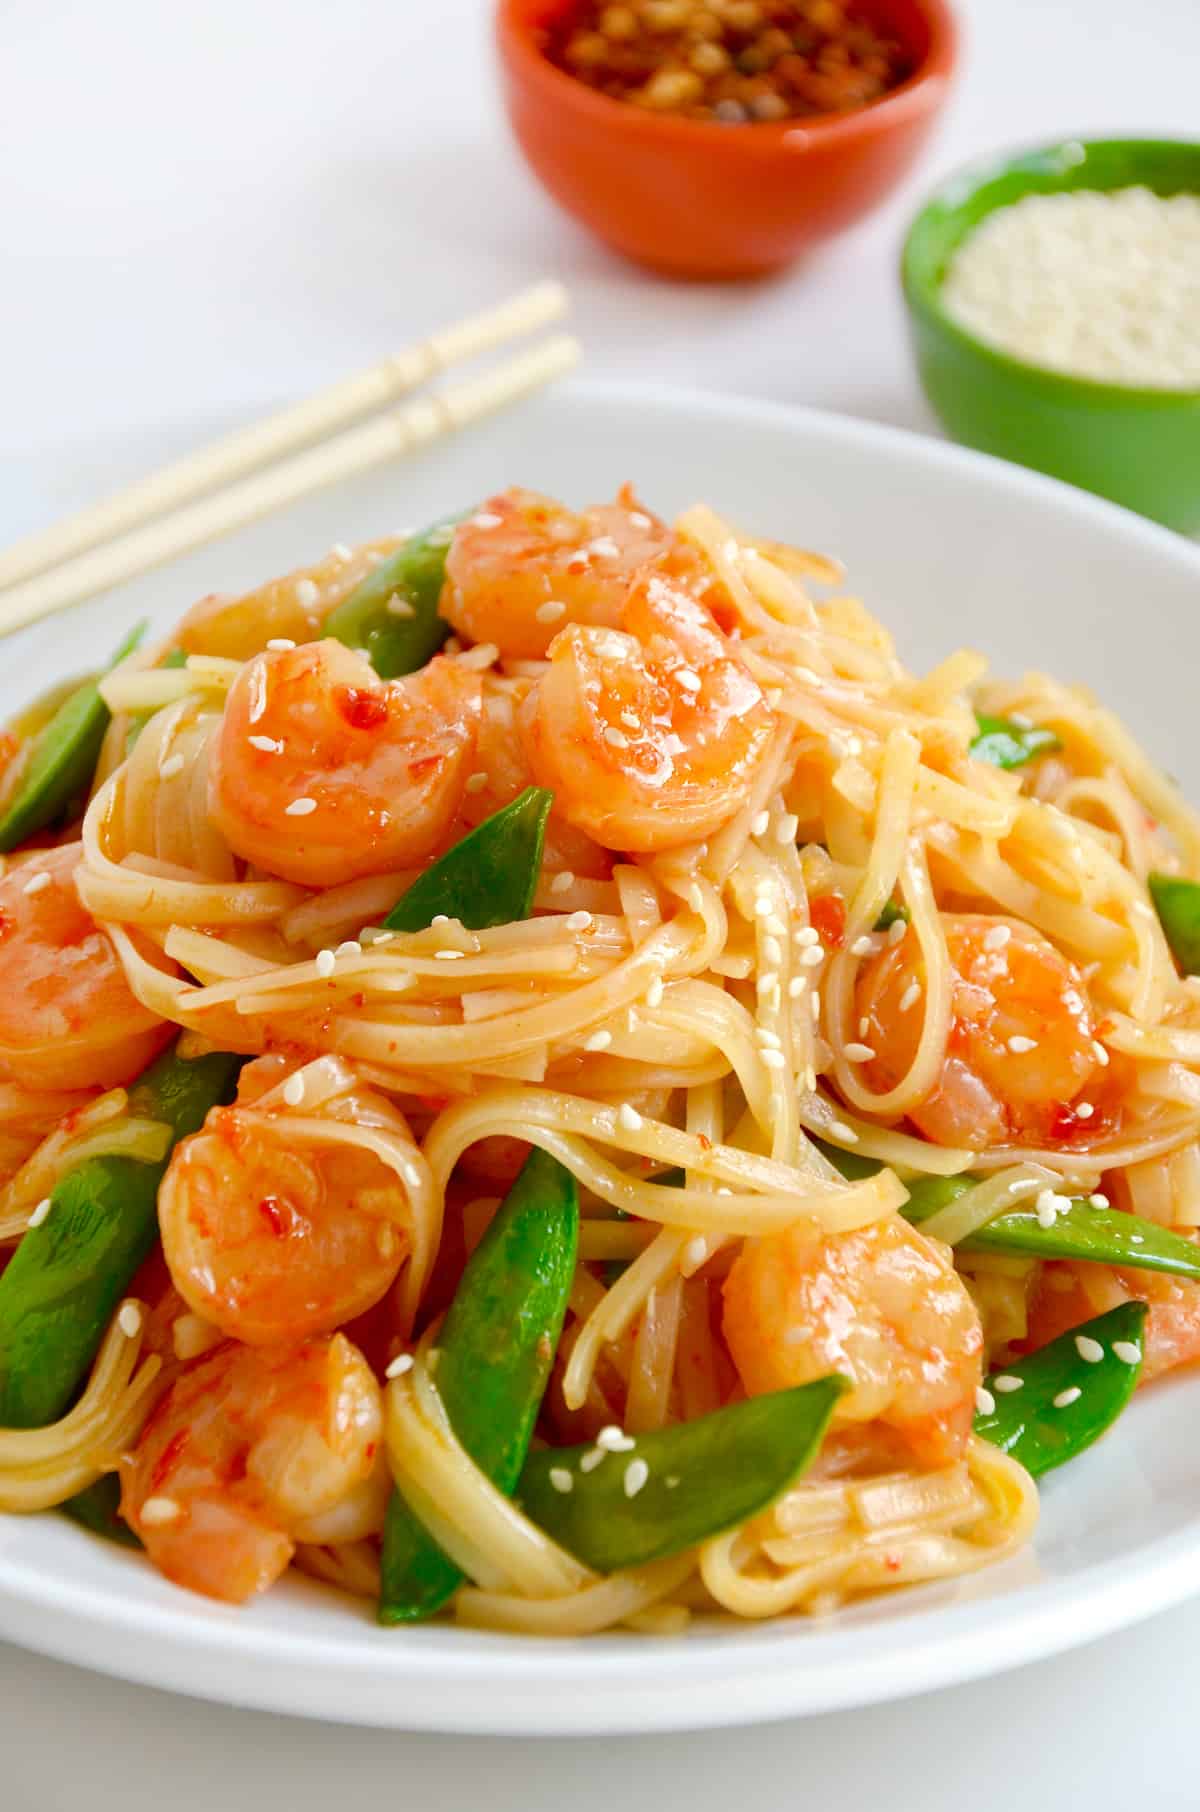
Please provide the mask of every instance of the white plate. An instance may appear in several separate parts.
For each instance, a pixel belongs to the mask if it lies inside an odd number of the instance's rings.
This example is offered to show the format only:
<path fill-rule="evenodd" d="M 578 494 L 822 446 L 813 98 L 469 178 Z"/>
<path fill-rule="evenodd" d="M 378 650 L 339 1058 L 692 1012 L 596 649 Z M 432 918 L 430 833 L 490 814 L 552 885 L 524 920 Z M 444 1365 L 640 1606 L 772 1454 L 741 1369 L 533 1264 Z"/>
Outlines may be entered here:
<path fill-rule="evenodd" d="M 108 1673 L 225 1702 L 366 1724 L 481 1733 L 630 1732 L 738 1723 L 868 1703 L 986 1674 L 1130 1624 L 1200 1588 L 1200 1455 L 1193 1434 L 1200 1384 L 1183 1378 L 1140 1398 L 1108 1441 L 1047 1483 L 1037 1543 L 1021 1558 L 957 1584 L 919 1589 L 857 1607 L 827 1623 L 707 1628 L 672 1643 L 621 1635 L 565 1644 L 471 1633 L 447 1626 L 382 1632 L 364 1610 L 316 1587 L 287 1583 L 251 1609 L 235 1612 L 172 1588 L 136 1555 L 104 1545 L 57 1517 L 0 1518 L 0 1636 Z M 1193 744 L 1200 651 L 1200 554 L 1138 518 L 1023 470 L 867 423 L 675 390 L 576 386 L 540 400 L 414 462 L 317 500 L 0 647 L 0 709 L 8 709 L 52 677 L 103 655 L 138 613 L 170 621 L 201 591 L 245 585 L 309 559 L 335 539 L 351 541 L 421 521 L 516 480 L 590 502 L 628 476 L 664 512 L 702 497 L 749 528 L 837 554 L 913 665 L 928 664 L 962 643 L 983 647 L 1002 669 L 1045 668 L 1099 688 L 1168 768 L 1200 797 L 1200 759 Z M 46 495 L 62 494 L 62 467 L 44 474 Z M 136 472 L 140 449 L 123 447 L 120 464 Z"/>

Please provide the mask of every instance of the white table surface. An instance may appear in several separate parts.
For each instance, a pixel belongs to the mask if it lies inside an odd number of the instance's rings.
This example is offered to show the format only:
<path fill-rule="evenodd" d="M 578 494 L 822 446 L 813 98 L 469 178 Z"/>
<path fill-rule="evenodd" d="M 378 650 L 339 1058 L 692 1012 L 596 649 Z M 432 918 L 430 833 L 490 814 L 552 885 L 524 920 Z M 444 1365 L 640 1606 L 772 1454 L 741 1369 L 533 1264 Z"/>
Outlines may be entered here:
<path fill-rule="evenodd" d="M 982 151 L 1074 132 L 1195 133 L 1200 4 L 1189 0 L 964 0 L 965 70 L 941 135 L 919 171 L 886 210 L 801 268 L 755 286 L 678 287 L 630 270 L 560 217 L 523 172 L 495 102 L 484 0 L 33 0 L 7 0 L 0 13 L 5 92 L 0 117 L 0 541 L 129 475 L 123 433 L 170 451 L 356 368 L 434 325 L 547 272 L 571 284 L 591 374 L 662 376 L 849 411 L 933 432 L 907 356 L 894 274 L 901 227 L 933 176 Z M 121 1685 L 0 1646 L 0 1804 L 6 1812 L 162 1808 L 186 1812 L 277 1803 L 295 1812 L 342 1803 L 510 1809 L 691 1806 L 697 1812 L 797 1804 L 984 1812 L 1125 1808 L 1134 1797 L 1160 1812 L 1200 1804 L 1187 1701 L 1200 1651 L 1200 1603 L 1073 1655 L 932 1698 L 740 1734 L 544 1743 L 455 1740 L 355 1731 L 215 1708 Z M 45 455 L 69 447 L 49 482 Z"/>

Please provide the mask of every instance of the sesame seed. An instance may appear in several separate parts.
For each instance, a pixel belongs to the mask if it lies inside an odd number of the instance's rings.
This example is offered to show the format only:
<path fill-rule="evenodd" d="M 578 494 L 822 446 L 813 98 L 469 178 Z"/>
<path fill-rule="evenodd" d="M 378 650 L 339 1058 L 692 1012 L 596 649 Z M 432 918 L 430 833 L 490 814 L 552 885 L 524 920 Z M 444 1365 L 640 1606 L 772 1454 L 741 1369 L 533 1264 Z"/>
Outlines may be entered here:
<path fill-rule="evenodd" d="M 574 1480 L 572 1474 L 567 1468 L 559 1467 L 551 1467 L 548 1474 L 549 1480 L 554 1490 L 562 1494 L 569 1494 L 573 1489 Z"/>
<path fill-rule="evenodd" d="M 35 1207 L 29 1215 L 27 1226 L 33 1228 L 42 1225 L 51 1211 L 52 1201 L 51 1197 L 44 1197 Z"/>
<path fill-rule="evenodd" d="M 799 819 L 796 814 L 786 813 L 779 818 L 775 828 L 775 839 L 781 845 L 786 846 L 795 842 L 799 827 Z"/>
<path fill-rule="evenodd" d="M 902 1013 L 910 1010 L 921 996 L 922 986 L 918 980 L 914 979 L 907 986 L 898 1003 L 899 1009 Z"/>
<path fill-rule="evenodd" d="M 298 646 L 292 638 L 272 638 L 265 644 L 268 650 L 274 652 L 287 652 L 292 651 Z"/>
<path fill-rule="evenodd" d="M 989 930 L 985 935 L 983 941 L 983 948 L 990 952 L 997 952 L 1004 949 L 1010 941 L 1012 935 L 1011 928 L 1005 925 L 999 925 Z"/>
<path fill-rule="evenodd" d="M 438 928 L 451 922 L 449 915 L 442 913 L 435 914 L 430 922 L 431 928 Z"/>
<path fill-rule="evenodd" d="M 836 1119 L 830 1122 L 828 1130 L 835 1138 L 839 1138 L 849 1144 L 858 1144 L 859 1136 L 846 1122 Z"/>
<path fill-rule="evenodd" d="M 1140 1362 L 1142 1355 L 1140 1346 L 1133 1342 L 1122 1340 L 1113 1342 L 1112 1349 L 1114 1356 L 1124 1363 L 1134 1366 Z"/>
<path fill-rule="evenodd" d="M 540 623 L 548 625 L 557 621 L 566 615 L 567 607 L 562 601 L 550 600 L 538 607 L 535 613 L 536 620 Z"/>
<path fill-rule="evenodd" d="M 870 1024 L 870 1019 L 868 1015 L 864 1015 L 859 1018 L 857 1030 L 859 1038 L 865 1038 L 869 1030 Z"/>
<path fill-rule="evenodd" d="M 769 891 L 760 891 L 755 901 L 754 912 L 757 917 L 768 918 L 774 914 L 775 906 Z"/>
<path fill-rule="evenodd" d="M 756 982 L 756 991 L 760 998 L 770 994 L 780 986 L 778 973 L 774 971 L 765 971 L 758 976 Z"/>
<path fill-rule="evenodd" d="M 628 748 L 628 737 L 614 725 L 607 725 L 604 731 L 604 740 L 609 746 L 620 749 Z"/>
<path fill-rule="evenodd" d="M 295 588 L 296 600 L 304 607 L 311 607 L 317 604 L 320 598 L 320 589 L 310 578 L 304 577 L 296 581 Z"/>
<path fill-rule="evenodd" d="M 122 1304 L 117 1317 L 120 1329 L 127 1337 L 132 1338 L 136 1337 L 142 1329 L 142 1311 L 140 1305 L 133 1301 L 127 1301 Z"/>
<path fill-rule="evenodd" d="M 802 974 L 791 977 L 788 986 L 788 995 L 790 999 L 796 999 L 800 997 L 807 985 L 807 977 Z"/>
<path fill-rule="evenodd" d="M 751 833 L 756 836 L 761 836 L 766 833 L 770 820 L 768 810 L 760 810 L 753 818 L 750 825 Z"/>
<path fill-rule="evenodd" d="M 896 918 L 887 930 L 886 939 L 889 946 L 894 947 L 903 941 L 908 932 L 908 921 L 903 918 Z"/>
<path fill-rule="evenodd" d="M 465 791 L 469 794 L 475 794 L 482 790 L 488 783 L 488 774 L 483 771 L 476 771 L 469 776 L 465 784 Z"/>
<path fill-rule="evenodd" d="M 44 870 L 34 875 L 24 886 L 23 893 L 26 897 L 34 896 L 48 888 L 51 884 L 52 877 L 48 871 Z"/>
<path fill-rule="evenodd" d="M 302 796 L 291 801 L 285 809 L 285 815 L 296 817 L 308 816 L 317 810 L 317 801 L 309 796 Z"/>
<path fill-rule="evenodd" d="M 869 935 L 860 935 L 850 946 L 850 954 L 860 957 L 868 956 L 874 953 L 875 947 L 873 938 Z"/>
<path fill-rule="evenodd" d="M 630 511 L 629 516 L 629 523 L 640 530 L 648 530 L 653 526 L 651 517 L 640 511 Z"/>
<path fill-rule="evenodd" d="M 182 754 L 177 753 L 168 757 L 159 764 L 159 777 L 166 780 L 172 779 L 184 771 L 185 761 Z"/>
<path fill-rule="evenodd" d="M 613 1037 L 610 1031 L 602 1029 L 593 1033 L 585 1039 L 583 1048 L 587 1051 L 592 1052 L 602 1051 L 610 1047 L 613 1041 Z"/>
<path fill-rule="evenodd" d="M 642 1115 L 628 1103 L 623 1103 L 619 1109 L 617 1117 L 619 1126 L 624 1130 L 631 1132 L 635 1132 L 641 1129 L 644 1123 Z"/>
<path fill-rule="evenodd" d="M 1087 1120 L 1094 1116 L 1095 1108 L 1092 1103 L 1084 1101 L 1077 1104 L 1074 1109 L 1075 1116 L 1081 1120 Z"/>
<path fill-rule="evenodd" d="M 1109 1054 L 1104 1046 L 1098 1041 L 1094 1041 L 1092 1047 L 1094 1056 L 1097 1062 L 1102 1066 L 1107 1066 L 1109 1063 Z"/>
<path fill-rule="evenodd" d="M 343 563 L 349 562 L 353 557 L 352 549 L 342 542 L 336 542 L 331 549 L 331 554 Z"/>
<path fill-rule="evenodd" d="M 786 937 L 787 927 L 783 920 L 776 914 L 772 915 L 763 920 L 763 929 L 767 933 L 780 938 Z"/>
<path fill-rule="evenodd" d="M 363 934 L 364 938 L 369 937 L 372 946 L 380 946 L 394 941 L 395 933 L 381 928 L 371 928 Z"/>
<path fill-rule="evenodd" d="M 701 1266 L 706 1262 L 708 1255 L 708 1248 L 707 1239 L 701 1235 L 693 1238 L 685 1247 L 682 1254 L 682 1261 L 689 1271 L 693 1271 Z"/>
<path fill-rule="evenodd" d="M 793 943 L 800 949 L 818 944 L 820 940 L 819 934 L 813 926 L 801 926 L 793 933 Z"/>
<path fill-rule="evenodd" d="M 327 949 L 319 952 L 316 957 L 315 964 L 318 975 L 323 978 L 331 977 L 337 964 L 333 951 Z"/>
<path fill-rule="evenodd" d="M 500 526 L 503 520 L 501 516 L 491 512 L 481 511 L 472 518 L 472 525 L 478 528 L 487 530 Z"/>
<path fill-rule="evenodd" d="M 1007 1049 L 1014 1054 L 1024 1054 L 1036 1049 L 1036 1039 L 1022 1035 L 1011 1035 L 1007 1041 Z"/>
<path fill-rule="evenodd" d="M 593 916 L 589 911 L 579 910 L 570 914 L 564 921 L 566 929 L 574 932 L 586 930 L 593 926 Z"/>
<path fill-rule="evenodd" d="M 445 948 L 434 951 L 434 959 L 444 961 L 461 960 L 464 953 L 455 949 Z"/>
<path fill-rule="evenodd" d="M 1035 1201 L 1035 1210 L 1039 1226 L 1046 1230 L 1053 1228 L 1058 1214 L 1070 1208 L 1071 1204 L 1070 1198 L 1056 1192 L 1051 1188 L 1046 1188 L 1039 1193 Z"/>
<path fill-rule="evenodd" d="M 764 938 L 763 947 L 763 955 L 766 961 L 776 967 L 782 963 L 784 954 L 782 945 L 778 937 L 774 935 L 769 935 Z"/>
<path fill-rule="evenodd" d="M 807 948 L 800 955 L 799 960 L 802 966 L 809 968 L 819 967 L 824 960 L 826 953 L 822 945 L 818 944 Z"/>
<path fill-rule="evenodd" d="M 1018 1375 L 1003 1373 L 995 1376 L 992 1381 L 992 1390 L 1006 1394 L 1022 1389 L 1025 1381 Z"/>
<path fill-rule="evenodd" d="M 775 1070 L 784 1070 L 787 1061 L 782 1051 L 767 1048 L 760 1051 L 761 1060 L 766 1067 Z"/>
<path fill-rule="evenodd" d="M 663 999 L 665 985 L 661 975 L 657 975 L 652 978 L 646 993 L 646 1005 L 653 1009 L 661 1005 Z"/>
<path fill-rule="evenodd" d="M 580 1462 L 580 1472 L 590 1474 L 606 1457 L 605 1451 L 595 1446 L 582 1456 Z"/>
<path fill-rule="evenodd" d="M 269 753 L 279 753 L 283 751 L 284 745 L 283 740 L 278 740 L 262 734 L 250 734 L 247 739 L 249 745 L 260 752 Z M 182 758 L 177 758 L 180 762 L 182 767 Z"/>
<path fill-rule="evenodd" d="M 856 1042 L 850 1042 L 844 1048 L 844 1054 L 851 1062 L 867 1062 L 873 1060 L 876 1054 L 874 1048 L 864 1043 Z"/>
<path fill-rule="evenodd" d="M 765 1026 L 757 1026 L 756 1031 L 756 1037 L 761 1044 L 767 1047 L 777 1049 L 781 1048 L 781 1040 L 778 1034 L 770 1028 Z"/>
<path fill-rule="evenodd" d="M 354 939 L 349 939 L 340 944 L 335 951 L 335 958 L 341 958 L 351 956 L 358 956 L 363 953 L 361 943 Z"/>
<path fill-rule="evenodd" d="M 1105 1194 L 1101 1192 L 1094 1192 L 1088 1196 L 1088 1201 L 1090 1205 L 1096 1208 L 1108 1208 L 1110 1205 L 1110 1198 Z"/>
<path fill-rule="evenodd" d="M 995 1399 L 991 1391 L 981 1384 L 975 1390 L 975 1401 L 977 1412 L 985 1416 L 993 1413 L 995 1409 Z"/>
<path fill-rule="evenodd" d="M 633 1498 L 645 1485 L 649 1476 L 649 1466 L 644 1459 L 638 1458 L 631 1461 L 625 1471 L 623 1485 L 624 1493 L 627 1498 Z"/>
<path fill-rule="evenodd" d="M 387 601 L 386 610 L 389 615 L 398 619 L 412 619 L 416 614 L 414 605 L 397 591 Z"/>
<path fill-rule="evenodd" d="M 414 1360 L 410 1353 L 405 1352 L 397 1355 L 386 1367 L 385 1374 L 386 1378 L 393 1379 L 403 1375 L 413 1368 Z"/>
<path fill-rule="evenodd" d="M 694 695 L 699 693 L 701 689 L 701 681 L 697 674 L 689 669 L 680 669 L 675 673 L 675 678 L 680 687 Z"/>
<path fill-rule="evenodd" d="M 305 1084 L 302 1076 L 297 1073 L 289 1077 L 285 1083 L 282 1092 L 284 1102 L 289 1106 L 294 1107 L 298 1106 L 303 1102 L 305 1095 Z"/>
<path fill-rule="evenodd" d="M 619 715 L 622 723 L 631 731 L 640 732 L 642 727 L 639 719 L 634 711 L 622 710 Z"/>
<path fill-rule="evenodd" d="M 173 1498 L 159 1495 L 148 1497 L 141 1507 L 139 1520 L 146 1526 L 154 1526 L 166 1524 L 175 1521 L 181 1514 L 181 1507 Z"/>
<path fill-rule="evenodd" d="M 596 538 L 588 545 L 587 552 L 598 557 L 617 558 L 620 551 L 612 536 L 601 536 Z"/>
<path fill-rule="evenodd" d="M 1086 1335 L 1076 1335 L 1074 1344 L 1079 1355 L 1086 1363 L 1093 1364 L 1100 1362 L 1104 1356 L 1104 1348 L 1102 1344 L 1091 1337 Z"/>
<path fill-rule="evenodd" d="M 595 1445 L 607 1452 L 621 1452 L 632 1451 L 636 1445 L 635 1439 L 624 1432 L 617 1424 L 603 1426 L 595 1438 Z"/>
<path fill-rule="evenodd" d="M 1053 1399 L 1053 1405 L 1057 1408 L 1064 1408 L 1068 1407 L 1078 1400 L 1083 1395 L 1079 1386 L 1071 1386 L 1058 1393 Z"/>

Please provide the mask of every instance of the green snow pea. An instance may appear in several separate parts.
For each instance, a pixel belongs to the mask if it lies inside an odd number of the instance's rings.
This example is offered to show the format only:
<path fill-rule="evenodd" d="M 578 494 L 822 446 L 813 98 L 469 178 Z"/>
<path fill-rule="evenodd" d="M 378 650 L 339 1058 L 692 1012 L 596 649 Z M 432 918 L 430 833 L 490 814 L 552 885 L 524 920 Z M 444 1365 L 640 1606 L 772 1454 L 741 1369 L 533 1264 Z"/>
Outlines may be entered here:
<path fill-rule="evenodd" d="M 545 1153 L 534 1150 L 468 1262 L 438 1338 L 437 1386 L 450 1422 L 461 1445 L 500 1490 L 511 1495 L 520 1476 L 551 1369 L 574 1275 L 578 1237 L 578 1199 L 574 1178 Z M 436 1614 L 464 1578 L 398 1491 L 393 1493 L 385 1526 L 379 1618 L 385 1625 L 413 1621 Z"/>
<path fill-rule="evenodd" d="M 629 1450 L 609 1453 L 590 1472 L 579 1469 L 588 1446 L 531 1452 L 516 1494 L 527 1515 L 579 1560 L 601 1572 L 639 1566 L 684 1550 L 763 1511 L 801 1476 L 816 1456 L 837 1399 L 850 1384 L 836 1374 L 811 1383 L 738 1402 L 696 1420 L 631 1437 Z M 568 1477 L 570 1489 L 559 1488 Z"/>
<path fill-rule="evenodd" d="M 1068 1461 L 1087 1448 L 1115 1422 L 1129 1401 L 1140 1373 L 1146 1304 L 1129 1301 L 1091 1320 L 985 1380 L 995 1407 L 975 1415 L 975 1432 L 1018 1460 L 1035 1477 Z M 997 1389 L 997 1381 L 1019 1378 L 1019 1388 Z M 1080 1341 L 1088 1350 L 1103 1349 L 1091 1362 L 1080 1353 Z"/>
<path fill-rule="evenodd" d="M 442 519 L 424 532 L 410 537 L 390 556 L 373 569 L 326 618 L 323 633 L 366 653 L 380 678 L 389 679 L 418 670 L 430 660 L 450 634 L 450 625 L 438 615 L 438 605 L 445 578 L 446 554 L 460 515 Z M 396 614 L 396 605 L 407 608 L 405 614 Z"/>
<path fill-rule="evenodd" d="M 505 807 L 482 822 L 412 884 L 383 923 L 386 930 L 412 932 L 427 928 L 439 913 L 459 920 L 469 929 L 479 930 L 528 918 L 541 866 L 546 823 L 554 795 L 531 786 Z"/>
<path fill-rule="evenodd" d="M 97 679 L 90 679 L 70 694 L 38 734 L 16 794 L 0 817 L 0 854 L 11 850 L 61 817 L 73 802 L 84 797 L 90 786 L 103 739 L 111 716 L 101 697 Z M 131 632 L 115 653 L 109 670 L 134 651 L 144 633 L 144 623 Z"/>
<path fill-rule="evenodd" d="M 138 1536 L 119 1515 L 120 1481 L 116 1473 L 107 1473 L 83 1490 L 64 1502 L 60 1507 L 67 1516 L 92 1532 L 118 1544 L 136 1548 L 143 1547 Z"/>
<path fill-rule="evenodd" d="M 0 1427 L 38 1427 L 53 1421 L 65 1411 L 85 1377 L 119 1301 L 157 1237 L 157 1193 L 169 1157 L 150 1163 L 118 1155 L 91 1158 L 68 1173 L 53 1190 L 48 1217 L 26 1233 L 0 1280 Z M 171 1050 L 157 1061 L 130 1090 L 130 1114 L 165 1121 L 176 1140 L 199 1129 L 211 1107 L 228 1098 L 242 1059 L 217 1053 L 186 1063 Z"/>
<path fill-rule="evenodd" d="M 875 931 L 880 932 L 889 930 L 893 924 L 899 921 L 909 924 L 911 915 L 907 907 L 890 899 L 884 906 L 874 926 Z"/>
<path fill-rule="evenodd" d="M 1007 718 L 977 715 L 978 733 L 971 743 L 970 752 L 973 757 L 1004 769 L 1013 769 L 1061 747 L 1061 741 L 1053 731 L 1021 724 Z"/>
<path fill-rule="evenodd" d="M 1200 974 L 1200 885 L 1191 881 L 1155 873 L 1149 876 L 1149 889 L 1168 943 L 1185 976 Z"/>

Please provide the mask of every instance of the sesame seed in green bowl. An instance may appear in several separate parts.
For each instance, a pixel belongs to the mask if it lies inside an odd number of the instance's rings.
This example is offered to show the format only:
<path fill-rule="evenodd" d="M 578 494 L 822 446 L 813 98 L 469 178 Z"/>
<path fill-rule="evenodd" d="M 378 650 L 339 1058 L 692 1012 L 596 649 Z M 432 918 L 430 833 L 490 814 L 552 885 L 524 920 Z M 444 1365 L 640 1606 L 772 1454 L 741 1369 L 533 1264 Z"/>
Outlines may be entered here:
<path fill-rule="evenodd" d="M 949 433 L 966 444 L 1051 474 L 1116 501 L 1187 534 L 1200 533 L 1200 143 L 1155 140 L 1070 141 L 981 163 L 947 180 L 916 216 L 902 255 L 902 279 L 915 355 L 925 392 Z"/>

